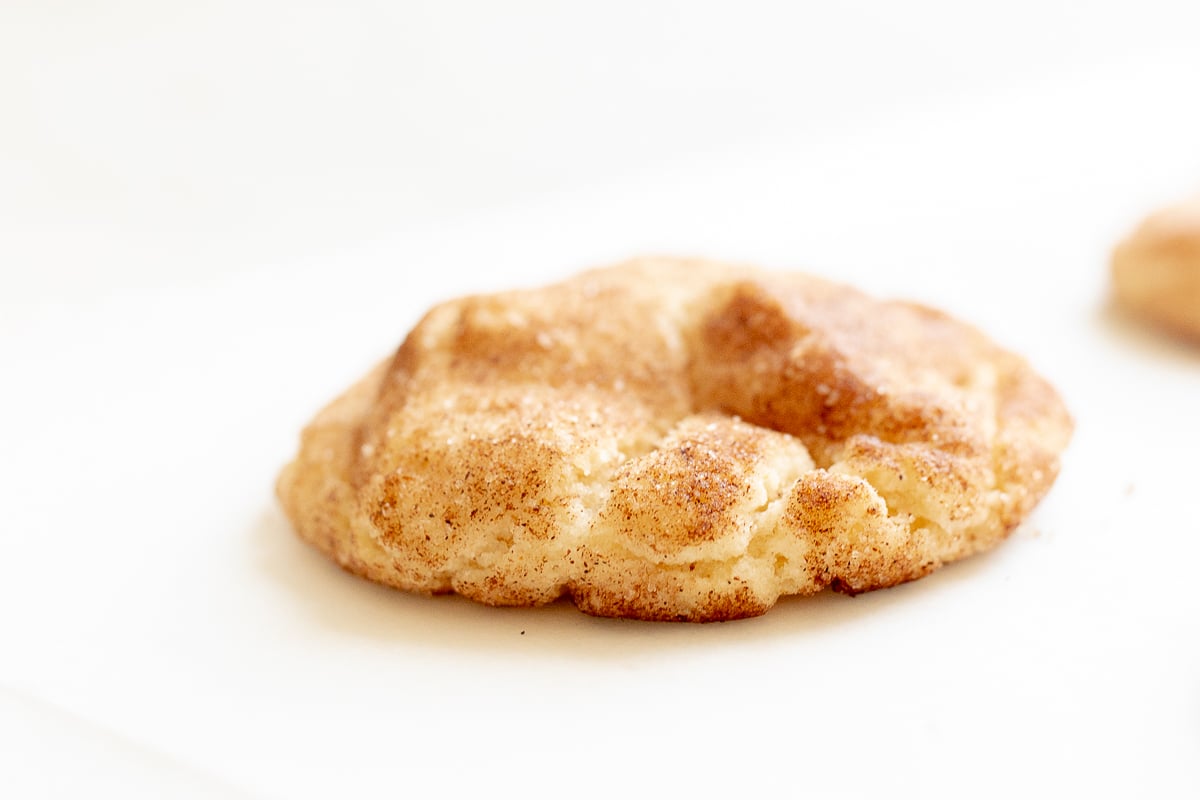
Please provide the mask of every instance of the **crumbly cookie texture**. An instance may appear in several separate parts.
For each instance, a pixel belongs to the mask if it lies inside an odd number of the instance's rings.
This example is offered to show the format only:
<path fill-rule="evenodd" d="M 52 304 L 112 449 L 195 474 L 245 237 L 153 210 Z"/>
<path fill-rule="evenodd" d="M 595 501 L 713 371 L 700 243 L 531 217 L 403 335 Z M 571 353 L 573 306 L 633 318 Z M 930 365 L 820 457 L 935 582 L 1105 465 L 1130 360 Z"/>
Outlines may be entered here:
<path fill-rule="evenodd" d="M 1057 393 L 1022 360 L 942 313 L 907 302 L 880 302 L 850 288 L 807 276 L 690 260 L 646 259 L 585 273 L 548 288 L 458 299 L 428 311 L 396 353 L 322 411 L 303 433 L 299 455 L 280 475 L 277 494 L 300 535 L 348 570 L 371 580 L 419 593 L 455 592 L 490 605 L 537 605 L 566 595 L 588 614 L 658 620 L 724 621 L 762 614 L 784 595 L 807 595 L 828 587 L 853 594 L 917 579 L 943 564 L 994 546 L 1016 527 L 1050 487 L 1073 425 Z"/>
<path fill-rule="evenodd" d="M 1118 303 L 1141 318 L 1176 334 L 1200 343 L 1200 194 L 1189 200 L 1153 213 L 1114 250 L 1112 261 L 1113 294 Z"/>

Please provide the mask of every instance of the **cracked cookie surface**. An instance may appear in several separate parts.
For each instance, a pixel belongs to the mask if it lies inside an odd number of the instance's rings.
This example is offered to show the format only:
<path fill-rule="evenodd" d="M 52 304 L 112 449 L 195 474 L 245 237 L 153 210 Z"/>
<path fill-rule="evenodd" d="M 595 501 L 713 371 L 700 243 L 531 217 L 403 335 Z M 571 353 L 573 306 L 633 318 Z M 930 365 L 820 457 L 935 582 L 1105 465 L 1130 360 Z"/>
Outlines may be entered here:
<path fill-rule="evenodd" d="M 1020 358 L 999 348 L 971 327 L 917 304 L 877 301 L 855 290 L 812 277 L 694 260 L 646 259 L 588 272 L 547 288 L 462 298 L 431 309 L 393 356 L 321 412 L 303 433 L 299 456 L 280 475 L 277 494 L 300 535 L 356 575 L 423 594 L 455 591 L 482 603 L 533 606 L 567 595 L 586 613 L 647 619 L 709 621 L 761 615 L 783 595 L 811 594 L 827 587 L 852 594 L 898 584 L 995 545 L 1017 526 L 1050 487 L 1073 425 L 1057 393 Z"/>

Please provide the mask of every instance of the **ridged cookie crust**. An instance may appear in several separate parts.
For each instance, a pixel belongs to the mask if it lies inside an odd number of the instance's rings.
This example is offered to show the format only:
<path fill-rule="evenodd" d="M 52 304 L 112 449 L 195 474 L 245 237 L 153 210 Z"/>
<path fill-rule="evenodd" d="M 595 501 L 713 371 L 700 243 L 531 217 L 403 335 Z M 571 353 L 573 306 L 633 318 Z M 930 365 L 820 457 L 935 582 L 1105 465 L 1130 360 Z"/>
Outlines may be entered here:
<path fill-rule="evenodd" d="M 542 289 L 463 298 L 434 307 L 411 332 L 396 354 L 327 407 L 304 431 L 299 456 L 280 475 L 277 494 L 300 535 L 354 574 L 414 592 L 456 592 L 489 605 L 536 605 L 567 595 L 586 613 L 657 620 L 726 620 L 762 614 L 782 595 L 810 594 L 828 587 L 851 594 L 894 585 L 995 545 L 1017 526 L 1051 486 L 1073 425 L 1057 393 L 1020 358 L 1001 349 L 973 328 L 917 304 L 877 301 L 851 288 L 802 275 L 682 259 L 643 259 L 587 273 Z"/>

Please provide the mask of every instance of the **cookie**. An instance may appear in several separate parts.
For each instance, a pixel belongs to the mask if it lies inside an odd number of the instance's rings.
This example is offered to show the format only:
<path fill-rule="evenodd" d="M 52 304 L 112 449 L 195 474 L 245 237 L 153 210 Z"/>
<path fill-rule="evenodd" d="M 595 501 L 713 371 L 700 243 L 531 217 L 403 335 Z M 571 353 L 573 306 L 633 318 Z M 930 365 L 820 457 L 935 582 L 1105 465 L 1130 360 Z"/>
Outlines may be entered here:
<path fill-rule="evenodd" d="M 1114 250 L 1112 261 L 1113 295 L 1118 304 L 1138 317 L 1164 330 L 1200 343 L 1200 194 L 1190 200 L 1152 214 Z"/>
<path fill-rule="evenodd" d="M 1073 424 L 1058 394 L 1024 362 L 971 327 L 918 304 L 877 301 L 854 289 L 809 276 L 691 260 L 645 259 L 586 273 L 547 288 L 457 299 L 430 310 L 393 355 L 319 414 L 303 433 L 299 455 L 280 475 L 277 495 L 299 534 L 350 572 L 401 589 L 428 594 L 452 592 L 493 605 L 540 605 L 565 596 L 589 614 L 656 620 L 726 620 L 762 614 L 784 595 L 808 595 L 828 587 L 852 594 L 906 582 L 998 543 L 1026 517 L 1054 481 Z"/>

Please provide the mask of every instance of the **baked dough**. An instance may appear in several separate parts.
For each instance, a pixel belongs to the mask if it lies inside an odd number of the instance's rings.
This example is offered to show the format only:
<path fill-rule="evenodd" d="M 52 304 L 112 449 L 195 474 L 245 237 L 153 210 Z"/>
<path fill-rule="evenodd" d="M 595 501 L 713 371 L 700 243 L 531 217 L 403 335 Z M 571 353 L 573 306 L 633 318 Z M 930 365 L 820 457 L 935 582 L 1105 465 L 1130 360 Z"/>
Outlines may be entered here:
<path fill-rule="evenodd" d="M 1200 342 L 1200 194 L 1190 200 L 1154 213 L 1115 249 L 1112 260 L 1113 294 L 1118 303 L 1140 317 L 1178 335 Z"/>
<path fill-rule="evenodd" d="M 420 593 L 456 592 L 489 605 L 537 605 L 566 595 L 589 614 L 659 620 L 725 620 L 762 614 L 782 595 L 808 595 L 827 587 L 853 594 L 918 578 L 944 564 L 994 546 L 1017 526 L 1050 487 L 1073 425 L 1057 393 L 1021 359 L 942 313 L 909 303 L 877 301 L 853 289 L 811 277 L 692 260 L 644 259 L 586 273 L 547 288 L 457 299 L 430 310 L 395 354 L 321 412 L 303 433 L 299 456 L 278 479 L 278 496 L 300 535 L 349 571 L 374 581 Z"/>

